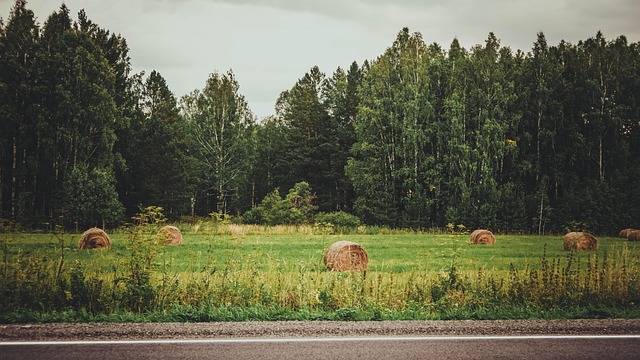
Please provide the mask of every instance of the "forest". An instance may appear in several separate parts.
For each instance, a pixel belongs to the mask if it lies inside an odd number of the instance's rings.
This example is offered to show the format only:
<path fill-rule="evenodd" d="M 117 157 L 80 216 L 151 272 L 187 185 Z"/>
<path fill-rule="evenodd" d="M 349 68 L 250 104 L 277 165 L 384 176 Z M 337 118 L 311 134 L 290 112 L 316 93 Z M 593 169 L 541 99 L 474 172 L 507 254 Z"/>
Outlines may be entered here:
<path fill-rule="evenodd" d="M 447 50 L 437 43 L 428 44 L 420 34 L 402 28 L 393 43 L 375 59 L 359 59 L 328 74 L 314 66 L 276 100 L 273 116 L 256 120 L 232 71 L 213 71 L 202 87 L 178 99 L 160 73 L 133 73 L 126 39 L 92 22 L 83 10 L 74 18 L 64 4 L 40 26 L 24 0 L 16 1 L 7 20 L 0 23 L 0 226 L 47 230 L 55 224 L 73 228 L 98 225 L 116 228 L 148 206 L 162 207 L 169 218 L 177 220 L 194 216 L 232 217 L 236 222 L 266 222 L 263 209 L 305 210 L 303 216 L 271 218 L 274 222 L 313 222 L 316 214 L 346 213 L 357 217 L 362 224 L 411 229 L 432 229 L 461 224 L 468 228 L 482 227 L 501 232 L 540 234 L 580 229 L 608 235 L 640 223 L 640 43 L 629 43 L 624 35 L 609 40 L 601 33 L 577 43 L 548 44 L 543 33 L 532 34 L 532 48 L 522 52 L 503 45 L 495 34 L 489 33 L 485 42 L 465 50 L 454 37 Z"/>

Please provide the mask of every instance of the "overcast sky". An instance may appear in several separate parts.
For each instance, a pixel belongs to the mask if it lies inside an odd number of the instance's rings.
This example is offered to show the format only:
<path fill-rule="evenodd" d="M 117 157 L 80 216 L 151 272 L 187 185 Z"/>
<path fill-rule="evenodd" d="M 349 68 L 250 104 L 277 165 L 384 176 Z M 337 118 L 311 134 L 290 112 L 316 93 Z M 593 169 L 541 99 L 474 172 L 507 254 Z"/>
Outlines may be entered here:
<path fill-rule="evenodd" d="M 609 41 L 624 34 L 630 42 L 640 42 L 640 1 L 635 0 L 320 0 L 64 0 L 75 18 L 80 9 L 85 9 L 89 19 L 106 29 L 124 36 L 129 44 L 131 61 L 135 72 L 157 70 L 167 81 L 170 88 L 178 98 L 196 89 L 202 89 L 210 73 L 233 70 L 240 84 L 240 90 L 258 118 L 272 114 L 275 102 L 281 91 L 289 89 L 315 64 L 329 77 L 339 67 L 348 68 L 352 61 L 374 60 L 390 46 L 401 29 L 406 26 L 413 32 L 421 32 L 426 43 L 436 42 L 447 49 L 455 36 L 465 48 L 483 43 L 489 32 L 494 32 L 503 45 L 529 52 L 539 30 L 544 32 L 550 45 L 555 45 L 562 39 L 572 43 L 592 37 L 600 30 Z M 59 0 L 30 0 L 27 7 L 34 11 L 40 26 L 63 2 Z M 6 21 L 15 0 L 0 0 L 0 16 Z"/>

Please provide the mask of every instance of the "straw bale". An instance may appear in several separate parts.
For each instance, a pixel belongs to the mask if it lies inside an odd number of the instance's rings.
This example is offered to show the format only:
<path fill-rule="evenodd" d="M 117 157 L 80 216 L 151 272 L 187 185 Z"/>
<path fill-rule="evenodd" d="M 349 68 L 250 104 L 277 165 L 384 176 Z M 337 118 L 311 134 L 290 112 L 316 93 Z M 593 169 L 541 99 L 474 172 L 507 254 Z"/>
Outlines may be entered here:
<path fill-rule="evenodd" d="M 99 228 L 95 227 L 87 230 L 83 233 L 79 242 L 79 249 L 106 249 L 110 248 L 111 244 L 110 238 L 106 232 Z"/>
<path fill-rule="evenodd" d="M 323 261 L 327 268 L 332 271 L 366 271 L 368 264 L 368 255 L 365 249 L 358 243 L 347 241 L 339 241 L 332 244 L 326 251 Z"/>
<path fill-rule="evenodd" d="M 627 233 L 627 240 L 630 241 L 640 241 L 640 230 L 633 230 Z"/>
<path fill-rule="evenodd" d="M 630 233 L 637 230 L 630 228 L 626 228 L 628 229 L 624 229 L 619 232 L 619 237 L 622 238 L 628 238 L 629 233 Z"/>
<path fill-rule="evenodd" d="M 470 239 L 472 244 L 495 244 L 496 240 L 494 236 L 491 231 L 488 230 L 478 229 L 471 233 Z"/>
<path fill-rule="evenodd" d="M 180 230 L 177 227 L 168 225 L 163 227 L 158 231 L 157 235 L 159 242 L 164 243 L 170 245 L 183 245 L 183 238 Z"/>
<path fill-rule="evenodd" d="M 571 232 L 566 234 L 563 238 L 564 250 L 567 251 L 593 251 L 597 250 L 597 239 L 592 235 L 588 233 L 582 232 Z"/>

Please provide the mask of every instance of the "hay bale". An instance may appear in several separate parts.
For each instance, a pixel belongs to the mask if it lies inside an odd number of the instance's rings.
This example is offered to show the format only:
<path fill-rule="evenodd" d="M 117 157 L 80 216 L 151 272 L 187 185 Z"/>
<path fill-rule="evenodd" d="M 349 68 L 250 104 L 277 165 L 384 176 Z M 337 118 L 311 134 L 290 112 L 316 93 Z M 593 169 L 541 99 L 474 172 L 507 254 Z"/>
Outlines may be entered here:
<path fill-rule="evenodd" d="M 337 241 L 328 248 L 325 254 L 323 261 L 327 268 L 332 271 L 365 271 L 368 266 L 368 255 L 365 249 L 358 243 L 347 241 Z"/>
<path fill-rule="evenodd" d="M 183 239 L 181 232 L 177 227 L 173 226 L 164 226 L 158 231 L 157 236 L 159 242 L 171 245 L 182 245 Z"/>
<path fill-rule="evenodd" d="M 627 233 L 627 240 L 630 241 L 640 241 L 640 230 L 633 230 Z"/>
<path fill-rule="evenodd" d="M 635 229 L 627 228 L 628 229 L 624 229 L 619 232 L 619 237 L 622 238 L 628 238 L 628 237 L 631 232 L 636 231 Z"/>
<path fill-rule="evenodd" d="M 494 236 L 491 231 L 487 230 L 477 229 L 471 233 L 470 239 L 472 244 L 495 244 L 496 240 Z"/>
<path fill-rule="evenodd" d="M 597 239 L 592 235 L 587 233 L 581 232 L 570 232 L 563 237 L 564 251 L 593 251 L 597 250 Z"/>
<path fill-rule="evenodd" d="M 87 230 L 83 233 L 81 238 L 79 242 L 79 249 L 106 249 L 110 248 L 111 244 L 110 239 L 107 233 L 101 229 L 95 227 Z"/>

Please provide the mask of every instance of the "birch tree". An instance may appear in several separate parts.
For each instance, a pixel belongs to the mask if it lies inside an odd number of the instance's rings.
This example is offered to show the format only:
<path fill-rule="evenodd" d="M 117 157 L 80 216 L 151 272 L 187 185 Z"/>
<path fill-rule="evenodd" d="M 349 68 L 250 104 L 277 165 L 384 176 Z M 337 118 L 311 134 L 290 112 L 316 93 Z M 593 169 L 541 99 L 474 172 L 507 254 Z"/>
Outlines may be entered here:
<path fill-rule="evenodd" d="M 196 90 L 182 99 L 182 111 L 189 124 L 193 141 L 193 149 L 205 170 L 206 168 L 204 194 L 213 194 L 215 198 L 215 211 L 224 214 L 234 209 L 231 202 L 238 199 L 247 184 L 250 166 L 248 161 L 252 130 L 254 123 L 254 118 L 244 97 L 239 92 L 239 84 L 231 70 L 224 74 L 214 73 L 210 75 L 203 90 Z"/>

